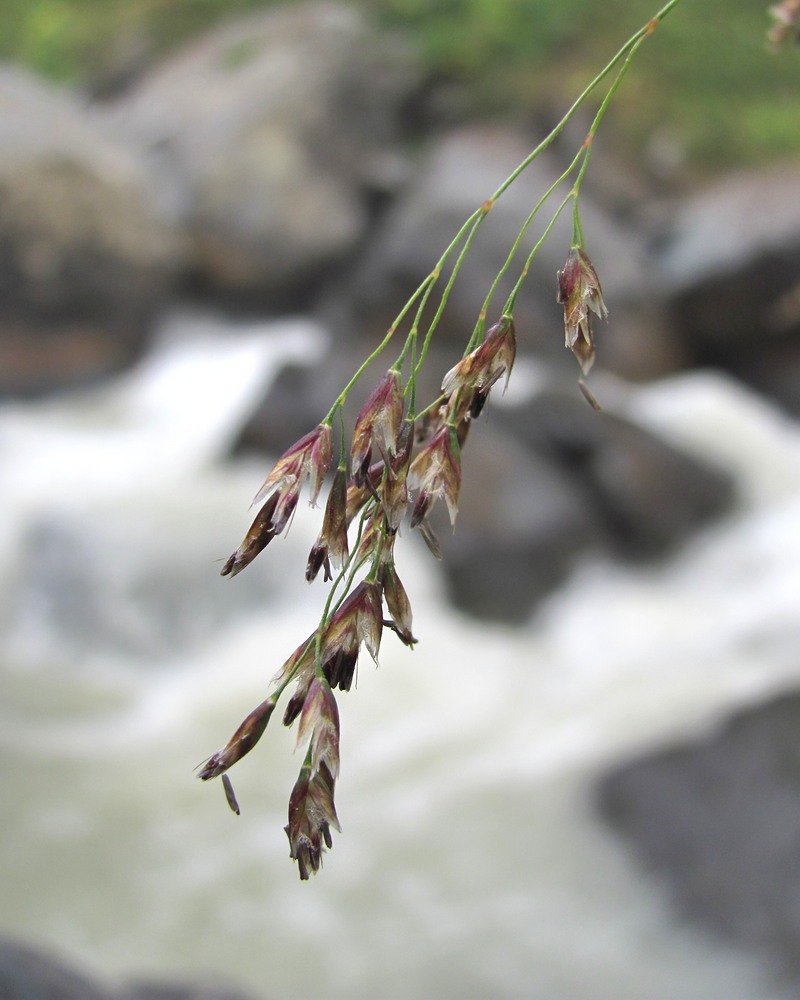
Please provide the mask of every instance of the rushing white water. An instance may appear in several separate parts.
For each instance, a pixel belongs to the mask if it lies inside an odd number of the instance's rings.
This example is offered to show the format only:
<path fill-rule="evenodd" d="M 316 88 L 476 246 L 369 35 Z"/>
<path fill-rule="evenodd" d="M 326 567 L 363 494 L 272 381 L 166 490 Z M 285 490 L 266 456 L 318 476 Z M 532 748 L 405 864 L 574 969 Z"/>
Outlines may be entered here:
<path fill-rule="evenodd" d="M 300 885 L 281 826 L 298 764 L 292 734 L 275 725 L 233 775 L 243 815 L 229 813 L 220 788 L 195 781 L 191 768 L 225 741 L 245 713 L 262 698 L 275 668 L 313 627 L 323 592 L 301 579 L 318 512 L 301 512 L 290 532 L 236 580 L 219 580 L 217 559 L 228 554 L 249 522 L 247 506 L 267 463 L 220 461 L 234 428 L 282 356 L 304 357 L 315 350 L 315 330 L 300 326 L 171 340 L 138 371 L 100 393 L 0 410 L 0 476 L 6 512 L 0 537 L 3 609 L 0 649 L 0 738 L 4 847 L 0 865 L 0 930 L 45 943 L 109 976 L 233 977 L 262 998 L 541 998 L 545 1000 L 773 1000 L 786 995 L 766 967 L 675 919 L 665 892 L 650 881 L 590 813 L 588 789 L 599 770 L 625 754 L 707 725 L 733 706 L 799 682 L 797 595 L 800 590 L 800 429 L 720 377 L 696 375 L 628 393 L 623 404 L 636 418 L 733 469 L 741 484 L 742 507 L 663 565 L 642 570 L 586 563 L 525 628 L 513 630 L 471 622 L 445 607 L 427 552 L 408 539 L 398 548 L 399 569 L 413 600 L 418 647 L 412 652 L 385 637 L 379 670 L 362 663 L 356 690 L 340 698 L 344 757 L 336 796 L 343 829 L 317 878 Z"/>

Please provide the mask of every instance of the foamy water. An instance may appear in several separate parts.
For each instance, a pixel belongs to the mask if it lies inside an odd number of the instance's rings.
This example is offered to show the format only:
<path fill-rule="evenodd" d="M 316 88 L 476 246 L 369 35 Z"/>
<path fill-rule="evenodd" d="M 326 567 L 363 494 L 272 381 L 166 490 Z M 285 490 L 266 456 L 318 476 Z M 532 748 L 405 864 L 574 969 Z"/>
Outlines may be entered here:
<path fill-rule="evenodd" d="M 418 646 L 412 652 L 385 636 L 380 669 L 361 663 L 357 689 L 340 697 L 343 760 L 336 798 L 343 829 L 317 878 L 300 885 L 282 829 L 289 792 L 300 764 L 292 734 L 276 725 L 232 774 L 243 815 L 229 813 L 220 788 L 196 781 L 191 769 L 226 740 L 246 712 L 262 699 L 275 669 L 315 624 L 324 591 L 302 580 L 306 552 L 318 528 L 314 512 L 302 511 L 290 531 L 239 578 L 220 581 L 217 561 L 235 546 L 249 521 L 247 506 L 268 464 L 246 460 L 224 466 L 220 457 L 241 417 L 275 369 L 279 353 L 309 356 L 320 332 L 298 327 L 172 340 L 156 358 L 102 394 L 0 410 L 0 477 L 10 505 L 0 547 L 5 612 L 0 650 L 0 731 L 4 845 L 0 866 L 0 929 L 52 946 L 113 978 L 141 974 L 234 978 L 263 998 L 541 998 L 545 1000 L 769 1000 L 787 995 L 759 962 L 674 919 L 666 892 L 647 877 L 589 811 L 589 793 L 595 774 L 624 755 L 709 725 L 731 708 L 800 682 L 796 595 L 800 590 L 800 434 L 796 425 L 721 378 L 697 375 L 621 395 L 623 409 L 685 446 L 711 456 L 737 473 L 743 498 L 740 509 L 660 567 L 633 570 L 596 562 L 584 564 L 527 626 L 514 630 L 474 623 L 447 609 L 426 551 L 405 538 L 398 549 L 399 570 L 413 601 Z M 229 394 L 214 395 L 223 371 Z"/>

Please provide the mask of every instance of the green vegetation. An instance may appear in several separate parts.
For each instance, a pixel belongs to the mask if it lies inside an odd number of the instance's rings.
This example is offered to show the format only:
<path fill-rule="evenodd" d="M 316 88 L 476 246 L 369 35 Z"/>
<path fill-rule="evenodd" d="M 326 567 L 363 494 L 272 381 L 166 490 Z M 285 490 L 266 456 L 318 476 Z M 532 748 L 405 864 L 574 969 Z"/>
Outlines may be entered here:
<path fill-rule="evenodd" d="M 773 55 L 765 44 L 768 0 L 686 0 L 653 37 L 619 96 L 613 117 L 619 142 L 638 148 L 656 134 L 683 145 L 692 164 L 701 167 L 727 166 L 800 153 L 800 53 L 786 50 Z M 407 30 L 434 78 L 461 84 L 468 104 L 479 114 L 516 116 L 561 109 L 631 31 L 656 11 L 653 0 L 446 0 L 352 0 L 385 25 Z M 282 0 L 4 0 L 0 8 L 0 57 L 20 60 L 52 78 L 84 83 L 102 77 L 134 44 L 160 54 L 214 23 L 247 10 L 278 5 Z"/>

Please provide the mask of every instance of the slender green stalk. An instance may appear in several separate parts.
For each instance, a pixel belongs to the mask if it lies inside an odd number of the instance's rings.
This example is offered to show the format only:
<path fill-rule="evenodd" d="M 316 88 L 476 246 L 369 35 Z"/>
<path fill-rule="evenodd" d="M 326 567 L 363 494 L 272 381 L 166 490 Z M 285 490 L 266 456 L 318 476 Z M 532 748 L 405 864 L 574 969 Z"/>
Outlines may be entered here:
<path fill-rule="evenodd" d="M 504 315 L 512 313 L 516 300 L 517 296 L 528 273 L 533 259 L 536 254 L 546 239 L 564 209 L 573 197 L 572 191 L 562 200 L 562 201 L 539 239 L 531 251 L 521 272 L 520 276 L 507 300 L 503 310 Z"/>
<path fill-rule="evenodd" d="M 487 202 L 476 214 L 467 238 L 457 258 L 442 295 L 439 305 L 426 334 L 414 372 L 415 377 L 424 365 L 430 343 L 440 320 L 456 278 L 463 262 L 470 248 L 480 226 L 488 213 L 490 206 Z"/>
<path fill-rule="evenodd" d="M 517 253 L 520 245 L 530 226 L 540 210 L 557 188 L 566 180 L 580 160 L 583 153 L 582 149 L 562 174 L 556 179 L 542 196 L 531 211 L 522 226 L 513 244 L 505 261 L 492 284 L 481 308 L 478 323 L 466 347 L 465 354 L 469 353 L 480 342 L 482 330 L 489 306 L 499 284 L 507 272 Z"/>

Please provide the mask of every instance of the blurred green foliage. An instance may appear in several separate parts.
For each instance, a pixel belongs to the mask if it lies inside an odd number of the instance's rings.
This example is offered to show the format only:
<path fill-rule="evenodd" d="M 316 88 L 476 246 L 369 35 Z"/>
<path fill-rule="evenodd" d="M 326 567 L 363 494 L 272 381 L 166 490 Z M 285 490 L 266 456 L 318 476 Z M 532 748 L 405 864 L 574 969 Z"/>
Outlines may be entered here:
<path fill-rule="evenodd" d="M 768 0 L 684 0 L 650 39 L 620 93 L 610 123 L 619 143 L 636 148 L 656 137 L 674 142 L 695 166 L 727 166 L 800 153 L 800 51 L 769 52 L 765 43 Z M 385 25 L 407 31 L 433 77 L 456 82 L 473 112 L 488 115 L 528 115 L 544 108 L 562 112 L 583 85 L 630 34 L 656 12 L 657 0 L 350 0 Z M 0 7 L 0 57 L 20 60 L 52 78 L 87 84 L 103 76 L 134 44 L 157 56 L 214 23 L 245 11 L 297 0 L 2 0 Z"/>

